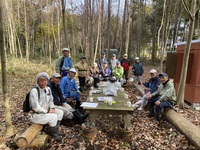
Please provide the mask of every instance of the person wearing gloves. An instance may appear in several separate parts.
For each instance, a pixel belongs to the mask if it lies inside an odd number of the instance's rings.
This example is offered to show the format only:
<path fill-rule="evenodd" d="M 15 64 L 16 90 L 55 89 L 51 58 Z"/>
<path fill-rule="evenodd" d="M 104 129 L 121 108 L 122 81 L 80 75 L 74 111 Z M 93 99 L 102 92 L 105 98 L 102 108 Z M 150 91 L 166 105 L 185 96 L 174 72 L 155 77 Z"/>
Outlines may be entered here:
<path fill-rule="evenodd" d="M 89 67 L 86 61 L 86 57 L 84 56 L 83 55 L 80 59 L 80 60 L 76 65 L 75 63 L 75 68 L 78 72 L 78 76 L 80 88 L 81 93 L 82 92 L 84 91 L 84 87 L 86 82 L 86 78 L 88 77 L 89 73 Z"/>
<path fill-rule="evenodd" d="M 101 79 L 105 81 L 106 81 L 110 78 L 111 74 L 111 69 L 107 66 L 108 64 L 107 63 L 109 62 L 105 61 L 103 64 L 102 68 L 100 69 L 99 73 L 101 77 L 99 78 Z"/>
<path fill-rule="evenodd" d="M 143 110 L 143 109 L 146 105 L 148 101 L 147 96 L 148 98 L 148 95 L 153 93 L 157 91 L 158 87 L 160 84 L 160 80 L 158 76 L 157 75 L 157 71 L 155 69 L 151 69 L 150 72 L 150 74 L 151 78 L 147 81 L 149 82 L 146 82 L 143 84 L 145 88 L 144 91 L 145 93 L 141 99 L 133 105 L 133 108 L 138 108 L 138 110 Z M 158 100 L 158 99 L 156 96 L 154 99 Z"/>
<path fill-rule="evenodd" d="M 45 72 L 40 72 L 36 77 L 36 83 L 37 81 L 36 87 L 38 87 L 38 91 L 36 88 L 34 88 L 30 91 L 29 100 L 29 104 L 32 111 L 30 115 L 30 121 L 37 124 L 48 125 L 47 127 L 49 132 L 47 133 L 50 134 L 57 142 L 61 142 L 62 140 L 63 139 L 59 136 L 58 129 L 59 126 L 63 117 L 63 111 L 60 110 L 55 108 L 53 101 L 53 97 L 51 91 L 51 90 L 47 85 L 49 79 L 49 75 Z M 39 89 L 39 94 L 38 92 Z"/>
<path fill-rule="evenodd" d="M 60 73 L 60 75 L 63 71 L 67 71 L 67 73 L 72 66 L 72 62 L 70 56 L 69 58 L 70 49 L 68 48 L 63 48 L 62 51 L 63 56 L 59 57 L 56 61 L 55 67 L 56 73 Z"/>
<path fill-rule="evenodd" d="M 118 61 L 117 60 L 116 65 L 113 69 L 112 71 L 112 75 L 116 77 L 116 78 L 121 84 L 121 86 L 124 82 L 123 78 L 124 70 L 122 66 L 120 65 L 120 61 Z"/>
<path fill-rule="evenodd" d="M 64 98 L 72 98 L 76 100 L 76 104 L 75 109 L 80 109 L 81 100 L 80 99 L 80 91 L 78 89 L 78 87 L 77 87 L 75 78 L 74 78 L 76 74 L 76 70 L 75 68 L 72 68 L 69 70 L 69 74 L 67 76 L 63 77 L 61 81 L 60 82 L 60 87 Z"/>
<path fill-rule="evenodd" d="M 67 103 L 64 98 L 60 88 L 59 86 L 60 78 L 61 80 L 61 75 L 59 73 L 55 73 L 51 76 L 53 77 L 49 80 L 48 85 L 51 89 L 53 97 L 53 101 L 54 101 L 55 108 L 62 110 L 64 113 L 63 119 L 71 119 L 75 121 L 79 121 L 80 123 L 84 122 L 84 121 L 87 117 L 87 115 L 81 115 L 78 109 L 74 109 L 68 104 Z"/>
<path fill-rule="evenodd" d="M 142 84 L 142 75 L 144 72 L 143 66 L 139 59 L 139 57 L 136 57 L 135 60 L 135 62 L 132 68 L 133 73 L 134 77 L 133 75 L 134 81 L 134 82 L 138 82 L 138 84 Z"/>
<path fill-rule="evenodd" d="M 173 105 L 176 104 L 176 94 L 173 83 L 169 80 L 167 73 L 163 73 L 159 74 L 159 79 L 160 77 L 161 82 L 160 86 L 159 86 L 157 91 L 152 93 L 153 94 L 148 95 L 148 104 L 150 112 L 149 117 L 153 117 L 155 116 L 156 121 L 160 121 L 160 113 L 162 109 L 171 108 L 172 108 Z M 151 98 L 158 97 L 158 100 L 153 99 Z M 155 107 L 155 115 L 154 112 L 154 105 Z"/>

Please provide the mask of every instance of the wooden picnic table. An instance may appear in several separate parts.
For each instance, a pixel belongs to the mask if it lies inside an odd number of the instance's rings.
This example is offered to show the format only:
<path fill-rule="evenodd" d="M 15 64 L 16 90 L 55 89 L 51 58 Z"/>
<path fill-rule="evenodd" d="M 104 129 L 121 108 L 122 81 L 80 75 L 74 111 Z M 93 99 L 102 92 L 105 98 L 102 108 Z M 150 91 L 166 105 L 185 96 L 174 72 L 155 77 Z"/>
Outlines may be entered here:
<path fill-rule="evenodd" d="M 98 102 L 97 97 L 101 97 L 103 96 L 108 97 L 108 96 L 104 95 L 103 92 L 98 94 L 94 93 L 92 95 L 93 99 L 93 103 L 98 103 L 98 106 L 95 108 L 88 107 L 84 107 L 84 108 L 90 115 L 90 119 L 91 123 L 95 123 L 98 115 L 121 115 L 123 116 L 124 124 L 124 128 L 127 129 L 130 127 L 131 117 L 131 116 L 133 112 L 133 108 L 131 107 L 127 107 L 126 105 L 127 101 L 131 101 L 129 99 L 125 99 L 124 96 L 125 92 L 118 90 L 118 96 L 110 96 L 109 97 L 113 97 L 116 102 L 115 104 L 110 105 L 107 103 L 102 102 L 104 101 L 99 101 Z"/>

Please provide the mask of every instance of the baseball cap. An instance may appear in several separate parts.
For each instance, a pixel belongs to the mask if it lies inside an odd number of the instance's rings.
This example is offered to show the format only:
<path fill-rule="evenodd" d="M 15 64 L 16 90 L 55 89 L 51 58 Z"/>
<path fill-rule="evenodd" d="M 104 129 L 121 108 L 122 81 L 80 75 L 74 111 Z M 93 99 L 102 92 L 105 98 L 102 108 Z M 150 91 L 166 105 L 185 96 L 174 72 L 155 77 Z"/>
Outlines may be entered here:
<path fill-rule="evenodd" d="M 63 47 L 62 52 L 66 51 L 70 52 L 70 49 L 68 48 L 64 48 Z"/>
<path fill-rule="evenodd" d="M 104 61 L 103 64 L 107 64 L 107 61 Z"/>
<path fill-rule="evenodd" d="M 87 58 L 84 56 L 83 55 L 80 59 L 80 60 L 85 59 Z"/>
<path fill-rule="evenodd" d="M 102 55 L 105 55 L 105 52 L 102 52 Z"/>
<path fill-rule="evenodd" d="M 151 73 L 155 73 L 158 72 L 154 69 L 151 69 L 150 72 Z"/>
<path fill-rule="evenodd" d="M 125 54 L 124 53 L 124 57 L 129 55 Z"/>
<path fill-rule="evenodd" d="M 116 64 L 120 64 L 120 61 L 117 61 Z"/>
<path fill-rule="evenodd" d="M 115 57 L 116 57 L 116 54 L 111 55 Z"/>
<path fill-rule="evenodd" d="M 159 77 L 164 76 L 168 76 L 168 74 L 163 72 L 164 73 L 159 74 Z"/>
<path fill-rule="evenodd" d="M 57 78 L 61 78 L 61 75 L 59 73 L 55 73 L 51 76 Z"/>

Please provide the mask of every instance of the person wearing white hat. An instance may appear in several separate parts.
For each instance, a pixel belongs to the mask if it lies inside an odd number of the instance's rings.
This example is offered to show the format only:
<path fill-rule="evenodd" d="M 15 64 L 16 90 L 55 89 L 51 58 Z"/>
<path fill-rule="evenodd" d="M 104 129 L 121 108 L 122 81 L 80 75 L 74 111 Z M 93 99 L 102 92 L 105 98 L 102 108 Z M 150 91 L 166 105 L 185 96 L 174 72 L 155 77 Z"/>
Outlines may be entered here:
<path fill-rule="evenodd" d="M 49 125 L 45 127 L 48 128 L 48 134 L 50 134 L 57 142 L 61 142 L 63 140 L 62 139 L 58 134 L 58 128 L 63 117 L 63 111 L 60 110 L 55 108 L 53 101 L 53 97 L 51 91 L 51 90 L 47 85 L 49 79 L 49 75 L 45 72 L 40 72 L 36 77 L 36 83 L 37 81 L 36 87 L 38 87 L 38 91 L 36 88 L 34 88 L 30 91 L 29 102 L 32 111 L 30 114 L 31 119 L 30 117 L 31 122 L 38 124 L 47 125 Z"/>
<path fill-rule="evenodd" d="M 138 110 L 143 110 L 143 109 L 146 105 L 148 101 L 147 97 L 154 92 L 157 91 L 158 87 L 159 86 L 161 81 L 160 80 L 158 76 L 157 75 L 157 71 L 155 69 L 151 69 L 150 72 L 150 74 L 151 78 L 147 81 L 149 82 L 146 82 L 142 85 L 144 85 L 145 89 L 144 88 L 145 93 L 141 99 L 133 105 L 134 108 L 138 108 Z"/>
<path fill-rule="evenodd" d="M 75 78 L 74 78 L 76 74 L 76 70 L 75 68 L 71 68 L 69 71 L 69 74 L 61 79 L 60 83 L 60 87 L 63 95 L 65 99 L 66 98 L 72 98 L 76 100 L 76 104 L 75 109 L 79 109 L 80 107 L 81 100 L 80 99 L 80 92 L 76 84 L 76 82 Z"/>
<path fill-rule="evenodd" d="M 56 72 L 56 73 L 60 73 L 60 75 L 63 71 L 67 71 L 67 73 L 72 66 L 72 62 L 70 56 L 69 57 L 70 49 L 68 48 L 64 48 L 63 47 L 62 52 L 63 55 L 56 60 L 55 68 Z"/>
<path fill-rule="evenodd" d="M 133 75 L 134 81 L 134 82 L 138 82 L 138 84 L 142 84 L 142 75 L 144 72 L 143 66 L 139 59 L 139 57 L 136 57 L 135 60 L 135 62 L 132 68 L 133 73 L 134 77 Z"/>

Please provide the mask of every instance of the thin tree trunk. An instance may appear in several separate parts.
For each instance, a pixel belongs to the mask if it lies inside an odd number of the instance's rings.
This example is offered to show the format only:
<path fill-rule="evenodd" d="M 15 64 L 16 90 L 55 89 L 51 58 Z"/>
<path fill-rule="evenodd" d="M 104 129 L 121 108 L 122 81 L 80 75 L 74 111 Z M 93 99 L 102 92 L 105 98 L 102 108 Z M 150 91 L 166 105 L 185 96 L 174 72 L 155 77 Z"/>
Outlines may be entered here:
<path fill-rule="evenodd" d="M 29 48 L 28 50 L 29 46 L 28 47 L 29 43 L 28 34 L 27 22 L 26 9 L 26 4 L 25 6 L 26 1 L 24 1 L 24 21 L 25 25 L 24 23 L 25 27 L 25 33 L 26 47 L 26 60 L 28 63 L 29 59 Z"/>
<path fill-rule="evenodd" d="M 65 0 L 61 0 L 62 2 L 62 20 L 63 24 L 64 34 L 65 39 L 64 42 L 64 46 L 67 47 L 68 45 L 67 35 L 67 31 L 65 21 L 65 9 L 66 3 L 65 5 Z"/>
<path fill-rule="evenodd" d="M 5 118 L 6 122 L 5 120 L 6 132 L 5 131 L 6 135 L 7 136 L 12 136 L 14 134 L 14 130 L 13 129 L 11 116 L 9 100 L 7 90 L 7 84 L 6 67 L 6 60 L 4 46 L 3 29 L 2 12 L 2 1 L 0 1 L 0 44 L 1 58 L 2 78 L 3 97 L 5 110 Z"/>
<path fill-rule="evenodd" d="M 101 2 L 99 2 L 98 6 L 99 4 L 98 9 L 98 13 L 99 11 L 98 16 L 98 23 L 97 36 L 95 50 L 94 58 L 93 62 L 95 63 L 98 49 L 98 43 L 100 36 L 101 22 L 101 7 L 100 9 L 101 5 Z"/>
<path fill-rule="evenodd" d="M 111 0 L 108 0 L 108 16 L 107 29 L 107 58 L 110 58 L 110 24 L 111 10 Z"/>
<path fill-rule="evenodd" d="M 125 53 L 128 54 L 129 42 L 129 38 L 130 26 L 131 20 L 130 13 L 131 12 L 127 11 L 127 22 L 126 35 L 125 48 Z M 131 7 L 130 5 L 129 7 Z M 129 8 L 129 10 L 130 10 L 130 9 Z"/>
<path fill-rule="evenodd" d="M 121 31 L 120 38 L 120 47 L 119 56 L 121 56 L 121 55 L 123 52 L 122 53 L 123 45 L 124 31 L 126 16 L 126 12 L 127 4 L 127 0 L 125 0 L 124 9 L 123 19 Z"/>
<path fill-rule="evenodd" d="M 189 12 L 187 12 L 190 18 L 189 24 L 189 28 L 187 38 L 186 47 L 185 45 L 183 60 L 181 73 L 179 85 L 178 89 L 177 98 L 178 107 L 181 108 L 185 107 L 184 106 L 184 98 L 185 88 L 187 72 L 188 68 L 189 54 L 190 54 L 191 42 L 194 30 L 195 20 L 196 4 L 197 0 L 192 0 L 191 7 L 191 11 Z M 185 0 L 182 0 L 182 2 L 185 8 L 185 10 L 187 6 Z"/>

